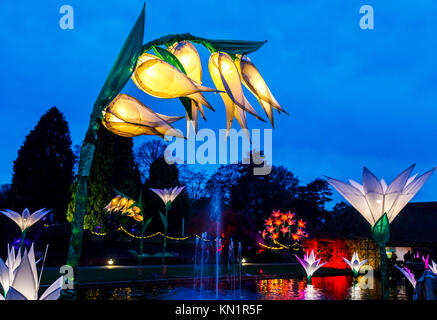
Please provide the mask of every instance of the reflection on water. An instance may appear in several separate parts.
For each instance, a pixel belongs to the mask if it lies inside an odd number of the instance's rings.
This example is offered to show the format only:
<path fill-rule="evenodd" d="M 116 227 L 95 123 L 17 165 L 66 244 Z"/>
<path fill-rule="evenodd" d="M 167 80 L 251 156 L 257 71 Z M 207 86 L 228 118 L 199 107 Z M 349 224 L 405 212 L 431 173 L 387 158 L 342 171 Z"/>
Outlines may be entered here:
<path fill-rule="evenodd" d="M 313 277 L 312 285 L 307 285 L 305 278 L 285 278 L 260 280 L 252 279 L 243 281 L 241 291 L 231 290 L 226 281 L 221 281 L 219 287 L 220 299 L 224 300 L 231 299 L 286 300 L 367 300 L 380 299 L 380 282 L 376 279 L 372 286 L 364 287 L 360 286 L 359 281 L 354 283 L 352 276 L 340 276 Z M 153 284 L 145 286 L 119 287 L 115 288 L 106 287 L 79 290 L 79 299 L 90 300 L 142 300 L 147 299 L 170 300 L 194 300 L 198 299 L 211 300 L 216 299 L 215 287 L 214 283 L 207 284 L 202 292 L 194 291 L 191 283 L 187 282 L 183 284 Z M 397 300 L 406 300 L 407 296 L 404 282 L 391 283 L 390 292 L 390 299 Z"/>

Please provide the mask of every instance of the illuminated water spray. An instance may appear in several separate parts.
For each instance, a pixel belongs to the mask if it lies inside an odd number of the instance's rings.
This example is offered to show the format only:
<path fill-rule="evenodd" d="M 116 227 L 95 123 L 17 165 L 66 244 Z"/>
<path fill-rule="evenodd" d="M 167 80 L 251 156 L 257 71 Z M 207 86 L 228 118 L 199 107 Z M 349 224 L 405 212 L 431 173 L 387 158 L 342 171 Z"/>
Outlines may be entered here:
<path fill-rule="evenodd" d="M 216 266 L 215 271 L 215 280 L 216 298 L 218 298 L 219 292 L 220 263 L 221 240 L 220 236 L 222 231 L 221 229 L 222 225 L 222 218 L 221 197 L 220 192 L 216 191 L 212 197 L 210 217 L 216 224 L 216 236 L 215 261 Z"/>

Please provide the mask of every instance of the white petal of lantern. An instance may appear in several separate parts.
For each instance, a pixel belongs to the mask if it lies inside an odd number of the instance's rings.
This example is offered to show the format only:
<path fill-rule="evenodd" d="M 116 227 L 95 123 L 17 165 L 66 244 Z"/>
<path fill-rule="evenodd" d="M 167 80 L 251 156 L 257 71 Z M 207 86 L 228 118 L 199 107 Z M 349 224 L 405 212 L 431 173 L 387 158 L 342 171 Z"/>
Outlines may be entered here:
<path fill-rule="evenodd" d="M 172 117 L 163 115 L 156 113 L 136 99 L 126 94 L 119 94 L 108 106 L 102 113 L 103 117 L 102 124 L 110 131 L 120 136 L 127 137 L 132 137 L 140 135 L 156 135 L 162 137 L 166 135 L 184 138 L 184 136 L 177 130 L 173 128 L 170 124 L 184 117 Z"/>
<path fill-rule="evenodd" d="M 31 218 L 31 221 L 32 225 L 39 221 L 41 219 L 51 211 L 52 210 L 47 210 L 43 208 L 43 209 L 38 210 L 33 213 L 30 218 Z"/>
<path fill-rule="evenodd" d="M 341 194 L 358 212 L 360 212 L 363 217 L 372 225 L 376 222 L 373 218 L 365 197 L 363 193 L 359 190 L 353 186 L 342 181 L 335 179 L 331 178 L 327 178 L 327 182 Z"/>
<path fill-rule="evenodd" d="M 402 193 L 394 204 L 391 210 L 391 213 L 389 217 L 389 221 L 392 222 L 393 220 L 406 205 L 414 196 L 420 189 L 436 169 L 437 168 L 433 168 L 422 175 L 416 178 L 404 187 Z"/>
<path fill-rule="evenodd" d="M 0 284 L 3 289 L 3 291 L 7 293 L 8 290 L 11 284 L 10 282 L 9 269 L 3 260 L 0 257 Z"/>
<path fill-rule="evenodd" d="M 18 225 L 22 232 L 23 231 L 24 231 L 22 224 L 22 215 L 21 215 L 17 212 L 8 209 L 0 211 L 2 213 L 13 221 Z"/>
<path fill-rule="evenodd" d="M 192 43 L 185 40 L 174 44 L 166 49 L 175 56 L 176 56 L 181 63 L 188 77 L 192 80 L 201 85 L 202 72 L 201 61 L 198 53 L 196 49 Z M 192 122 L 193 128 L 196 134 L 197 128 L 198 110 L 201 114 L 204 119 L 205 118 L 202 106 L 203 104 L 212 110 L 214 110 L 203 95 L 203 94 L 199 92 L 186 96 L 191 99 L 192 106 L 191 108 L 192 118 Z M 189 121 L 187 117 L 187 131 L 189 134 Z"/>
<path fill-rule="evenodd" d="M 11 287 L 8 292 L 7 299 L 12 288 L 13 288 L 21 294 L 26 297 L 27 300 L 35 300 L 37 295 L 38 288 L 37 283 L 34 276 L 31 263 L 28 256 L 27 249 L 25 249 L 21 262 L 19 266 L 16 271 L 13 283 Z"/>
<path fill-rule="evenodd" d="M 217 89 L 224 92 L 219 92 L 226 107 L 227 121 L 227 132 L 230 129 L 234 116 L 236 117 L 243 129 L 248 127 L 246 126 L 244 113 L 239 112 L 237 113 L 236 108 L 240 108 L 244 111 L 248 112 L 255 116 L 259 120 L 264 121 L 256 112 L 244 96 L 240 78 L 237 68 L 232 59 L 228 54 L 220 52 L 216 52 L 211 54 L 209 61 L 209 70 L 213 81 Z"/>
<path fill-rule="evenodd" d="M 363 195 L 364 197 L 364 191 L 363 186 L 359 183 L 351 179 L 348 179 L 351 185 L 360 191 Z"/>
<path fill-rule="evenodd" d="M 399 213 L 418 191 L 437 168 L 432 169 L 417 178 L 417 174 L 409 178 L 409 176 L 414 168 L 414 164 L 405 170 L 395 178 L 388 187 L 382 178 L 381 182 L 365 167 L 363 171 L 363 186 L 353 180 L 349 180 L 351 185 L 345 183 L 336 179 L 328 178 L 327 182 L 349 201 L 354 208 L 358 210 L 371 225 L 374 225 L 377 220 L 386 212 L 390 223 L 394 220 Z M 364 192 L 364 197 L 359 196 Z"/>
<path fill-rule="evenodd" d="M 175 67 L 174 66 L 155 56 L 145 53 L 140 57 L 135 70 L 132 76 L 132 78 L 137 87 L 152 96 L 160 98 L 174 98 L 187 96 L 199 92 L 217 92 L 217 90 L 202 86 L 193 81 Z"/>
<path fill-rule="evenodd" d="M 34 250 L 34 244 L 32 243 L 31 247 L 28 252 L 28 258 L 31 268 L 32 273 L 34 280 L 35 285 L 36 283 L 36 294 L 38 293 L 39 283 L 38 275 L 37 270 L 35 257 Z"/>
<path fill-rule="evenodd" d="M 395 218 L 400 211 L 396 212 L 393 210 L 397 208 L 396 203 L 397 203 L 400 196 L 401 196 L 404 189 L 409 179 L 411 173 L 415 166 L 416 165 L 412 165 L 397 176 L 391 183 L 385 191 L 384 210 L 387 213 L 389 221 L 390 222 Z"/>
<path fill-rule="evenodd" d="M 281 107 L 272 94 L 264 80 L 255 66 L 250 60 L 247 56 L 237 56 L 235 63 L 239 72 L 242 82 L 254 95 L 258 100 L 264 110 L 266 114 L 269 118 L 272 125 L 274 127 L 273 112 L 272 108 L 276 109 L 280 112 L 286 113 L 284 109 Z"/>
<path fill-rule="evenodd" d="M 57 300 L 59 297 L 62 289 L 63 281 L 63 276 L 62 276 L 56 280 L 49 288 L 47 288 L 40 298 L 39 300 Z"/>
<path fill-rule="evenodd" d="M 384 214 L 384 193 L 383 188 L 380 182 L 373 173 L 371 173 L 365 166 L 363 169 L 363 187 L 366 199 L 372 215 L 374 221 L 372 225 Z"/>
<path fill-rule="evenodd" d="M 14 288 L 12 287 L 11 286 L 7 293 L 5 301 L 6 300 L 29 300 L 29 299 Z M 33 299 L 31 300 L 36 300 L 34 299 Z"/>

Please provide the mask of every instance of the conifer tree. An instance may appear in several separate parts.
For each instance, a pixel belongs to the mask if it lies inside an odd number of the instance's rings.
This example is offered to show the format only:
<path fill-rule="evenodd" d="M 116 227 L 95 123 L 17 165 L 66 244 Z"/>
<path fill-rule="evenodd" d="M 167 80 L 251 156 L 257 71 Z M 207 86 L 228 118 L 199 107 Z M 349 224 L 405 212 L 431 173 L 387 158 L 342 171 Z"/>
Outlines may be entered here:
<path fill-rule="evenodd" d="M 24 143 L 18 151 L 18 155 L 13 166 L 13 175 L 11 193 L 15 209 L 20 210 L 27 208 L 31 210 L 36 210 L 42 208 L 53 209 L 54 219 L 59 222 L 65 220 L 65 213 L 70 196 L 69 188 L 73 179 L 73 174 L 74 156 L 71 146 L 71 139 L 68 124 L 63 115 L 56 107 L 52 107 L 40 119 L 38 123 L 35 127 L 26 137 Z"/>

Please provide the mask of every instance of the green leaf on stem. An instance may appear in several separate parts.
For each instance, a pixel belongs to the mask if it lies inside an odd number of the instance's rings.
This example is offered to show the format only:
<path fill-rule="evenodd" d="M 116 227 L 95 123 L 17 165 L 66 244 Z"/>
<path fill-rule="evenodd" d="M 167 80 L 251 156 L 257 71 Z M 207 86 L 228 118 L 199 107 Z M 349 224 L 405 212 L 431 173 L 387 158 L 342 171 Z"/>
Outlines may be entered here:
<path fill-rule="evenodd" d="M 171 206 L 172 202 L 170 201 L 169 200 L 166 204 L 166 208 L 167 212 L 171 209 Z"/>
<path fill-rule="evenodd" d="M 379 218 L 377 222 L 375 224 L 371 229 L 373 238 L 378 244 L 384 244 L 389 240 L 390 236 L 390 226 L 388 218 L 386 213 L 384 213 L 384 215 Z"/>
<path fill-rule="evenodd" d="M 151 217 L 143 223 L 142 229 L 142 233 L 143 235 L 145 231 L 149 225 L 153 217 Z"/>
<path fill-rule="evenodd" d="M 167 220 L 165 216 L 162 212 L 159 212 L 161 218 L 164 226 L 165 230 L 167 230 Z"/>

